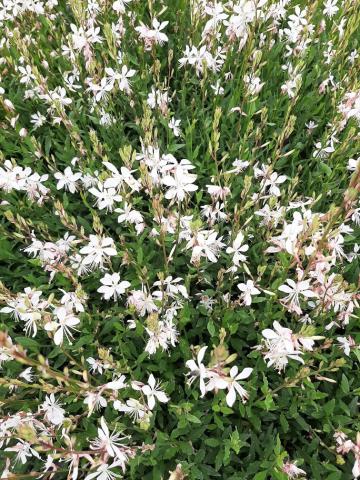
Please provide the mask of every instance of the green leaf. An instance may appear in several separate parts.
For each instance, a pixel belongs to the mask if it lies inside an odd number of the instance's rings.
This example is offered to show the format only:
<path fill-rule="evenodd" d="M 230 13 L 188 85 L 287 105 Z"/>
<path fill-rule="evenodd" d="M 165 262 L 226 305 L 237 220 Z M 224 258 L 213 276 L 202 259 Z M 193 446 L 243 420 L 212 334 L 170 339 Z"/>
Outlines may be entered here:
<path fill-rule="evenodd" d="M 267 478 L 267 471 L 261 471 L 263 472 L 258 472 L 253 478 L 253 480 L 266 480 Z"/>
<path fill-rule="evenodd" d="M 220 444 L 219 440 L 218 440 L 214 438 L 207 438 L 204 443 L 209 446 L 212 447 L 216 447 Z"/>
<path fill-rule="evenodd" d="M 19 344 L 26 349 L 28 349 L 35 352 L 39 351 L 40 347 L 37 341 L 27 337 L 15 337 L 15 342 Z"/>
<path fill-rule="evenodd" d="M 209 332 L 211 336 L 215 336 L 216 329 L 214 324 L 213 321 L 210 320 L 207 325 L 208 332 Z"/>
<path fill-rule="evenodd" d="M 349 383 L 347 377 L 343 374 L 342 373 L 341 384 L 341 390 L 346 394 L 348 394 L 350 391 Z"/>
<path fill-rule="evenodd" d="M 189 422 L 197 424 L 201 424 L 202 423 L 200 419 L 193 415 L 189 413 L 187 415 L 186 413 L 186 418 Z"/>

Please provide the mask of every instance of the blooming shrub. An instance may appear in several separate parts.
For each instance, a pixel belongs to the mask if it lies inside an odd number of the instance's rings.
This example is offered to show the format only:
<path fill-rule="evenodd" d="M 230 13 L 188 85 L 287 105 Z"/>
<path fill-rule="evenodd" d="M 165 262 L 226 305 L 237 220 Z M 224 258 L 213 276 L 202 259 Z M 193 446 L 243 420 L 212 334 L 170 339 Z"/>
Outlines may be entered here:
<path fill-rule="evenodd" d="M 0 210 L 0 320 L 1 478 L 82 479 L 197 479 L 256 480 L 298 478 L 338 480 L 360 478 L 360 441 L 358 412 L 360 344 L 358 323 L 359 291 L 360 162 L 359 5 L 357 0 L 292 1 L 288 0 L 0 0 Z"/>

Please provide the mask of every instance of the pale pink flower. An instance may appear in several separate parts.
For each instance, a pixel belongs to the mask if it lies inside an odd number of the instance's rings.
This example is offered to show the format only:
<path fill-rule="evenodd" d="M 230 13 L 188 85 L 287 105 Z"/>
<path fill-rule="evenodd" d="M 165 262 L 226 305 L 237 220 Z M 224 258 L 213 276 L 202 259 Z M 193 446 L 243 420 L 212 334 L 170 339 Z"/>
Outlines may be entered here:
<path fill-rule="evenodd" d="M 290 479 L 296 478 L 300 476 L 302 476 L 302 477 L 306 475 L 305 471 L 297 467 L 295 463 L 292 463 L 288 461 L 289 462 L 284 463 L 282 470 Z"/>
<path fill-rule="evenodd" d="M 356 442 L 353 447 L 353 452 L 355 457 L 355 461 L 353 467 L 352 472 L 354 479 L 357 479 L 360 475 L 360 432 L 357 432 Z"/>

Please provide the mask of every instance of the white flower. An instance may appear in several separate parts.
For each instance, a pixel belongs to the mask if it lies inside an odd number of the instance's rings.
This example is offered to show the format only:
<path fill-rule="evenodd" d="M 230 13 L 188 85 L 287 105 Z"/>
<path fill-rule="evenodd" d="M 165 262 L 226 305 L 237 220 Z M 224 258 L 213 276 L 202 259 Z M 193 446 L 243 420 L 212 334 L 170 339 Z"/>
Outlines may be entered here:
<path fill-rule="evenodd" d="M 8 336 L 6 340 L 6 344 L 5 345 L 0 347 L 0 370 L 2 367 L 2 363 L 13 359 L 14 358 L 11 351 L 13 346 L 12 342 L 11 337 Z M 0 444 L 1 446 L 1 442 Z"/>
<path fill-rule="evenodd" d="M 107 402 L 106 398 L 101 395 L 101 393 L 95 392 L 90 392 L 92 391 L 88 392 L 85 398 L 83 403 L 87 405 L 89 410 L 88 415 L 89 416 L 93 413 L 94 409 L 96 411 L 107 406 Z"/>
<path fill-rule="evenodd" d="M 289 98 L 294 98 L 296 94 L 297 89 L 300 84 L 301 80 L 301 76 L 302 75 L 298 74 L 293 78 L 291 78 L 284 83 L 281 87 L 281 92 L 288 95 Z"/>
<path fill-rule="evenodd" d="M 110 457 L 115 457 L 121 467 L 124 472 L 127 460 L 128 462 L 128 456 L 126 448 L 122 442 L 130 437 L 126 436 L 122 436 L 120 433 L 114 432 L 110 433 L 109 429 L 103 416 L 100 420 L 101 427 L 98 428 L 98 437 L 90 444 L 90 448 L 96 450 L 105 450 Z"/>
<path fill-rule="evenodd" d="M 262 292 L 255 287 L 253 280 L 247 280 L 246 284 L 244 283 L 240 283 L 237 285 L 238 289 L 242 292 L 241 296 L 243 300 L 245 305 L 248 306 L 252 304 L 252 295 L 258 295 Z"/>
<path fill-rule="evenodd" d="M 192 359 L 187 361 L 185 365 L 191 371 L 186 375 L 190 376 L 188 382 L 190 386 L 194 380 L 199 376 L 200 384 L 200 389 L 202 398 L 206 394 L 206 390 L 205 379 L 208 378 L 208 373 L 206 368 L 202 362 L 206 351 L 208 346 L 203 346 L 199 351 L 197 355 L 197 363 Z"/>
<path fill-rule="evenodd" d="M 344 352 L 345 355 L 349 356 L 350 354 L 351 348 L 356 346 L 354 339 L 350 336 L 348 338 L 344 337 L 337 337 L 337 340 L 340 344 L 340 348 L 342 348 Z"/>
<path fill-rule="evenodd" d="M 225 245 L 222 241 L 222 237 L 217 238 L 217 232 L 212 230 L 208 231 L 200 231 L 196 233 L 194 237 L 190 239 L 186 246 L 187 249 L 192 249 L 191 261 L 195 263 L 199 261 L 201 257 L 206 257 L 211 262 L 216 263 L 219 252 Z"/>
<path fill-rule="evenodd" d="M 162 45 L 163 43 L 168 41 L 168 36 L 161 31 L 167 26 L 169 22 L 167 21 L 160 23 L 155 17 L 152 22 L 152 29 L 141 23 L 142 24 L 134 29 L 139 33 L 139 37 L 144 40 L 146 50 L 150 50 L 154 44 Z"/>
<path fill-rule="evenodd" d="M 170 345 L 175 347 L 179 333 L 174 324 L 171 316 L 173 312 L 174 308 L 169 308 L 165 314 L 166 317 L 165 321 L 159 321 L 154 331 L 147 328 L 145 329 L 149 337 L 145 350 L 150 355 L 154 354 L 158 348 L 162 348 L 163 350 L 167 351 Z M 128 328 L 135 328 L 136 324 L 132 325 L 134 326 Z"/>
<path fill-rule="evenodd" d="M 115 188 L 110 188 L 106 189 L 100 184 L 99 189 L 93 188 L 95 187 L 89 189 L 89 192 L 96 197 L 97 197 L 96 204 L 100 210 L 106 208 L 106 210 L 111 212 L 113 210 L 115 202 L 122 202 L 122 196 L 118 194 Z"/>
<path fill-rule="evenodd" d="M 86 298 L 83 297 L 81 298 L 78 297 L 76 292 L 64 292 L 66 291 L 60 289 L 63 293 L 63 295 L 60 300 L 61 304 L 67 306 L 67 307 L 75 309 L 76 312 L 84 312 L 85 310 L 83 304 L 85 302 Z"/>
<path fill-rule="evenodd" d="M 147 103 L 152 109 L 159 108 L 162 113 L 166 112 L 168 104 L 171 99 L 169 99 L 168 92 L 166 91 L 162 91 L 153 87 L 152 86 L 151 92 L 148 94 Z"/>
<path fill-rule="evenodd" d="M 125 94 L 130 94 L 131 90 L 129 78 L 131 78 L 135 75 L 136 71 L 132 69 L 130 69 L 125 65 L 123 65 L 121 71 L 120 77 L 118 81 L 119 89 L 121 91 L 127 93 Z"/>
<path fill-rule="evenodd" d="M 179 59 L 180 68 L 188 64 L 194 66 L 197 74 L 199 77 L 201 75 L 208 69 L 214 73 L 219 71 L 224 62 L 225 56 L 223 51 L 220 46 L 217 51 L 214 55 L 208 50 L 206 45 L 201 46 L 199 49 L 194 46 L 190 48 L 188 44 L 183 53 L 184 57 Z"/>
<path fill-rule="evenodd" d="M 145 289 L 139 290 L 132 291 L 130 296 L 129 296 L 127 301 L 128 305 L 133 305 L 137 311 L 140 316 L 145 316 L 146 313 L 151 313 L 158 310 L 158 309 L 153 300 L 151 293 L 148 294 Z"/>
<path fill-rule="evenodd" d="M 154 410 L 153 409 L 157 400 L 162 403 L 166 403 L 170 400 L 163 391 L 159 388 L 160 384 L 156 381 L 154 376 L 151 373 L 148 380 L 148 384 L 142 387 L 142 392 L 146 395 L 148 404 L 150 410 Z"/>
<path fill-rule="evenodd" d="M 162 289 L 154 292 L 153 291 L 153 295 L 162 298 L 166 294 L 173 298 L 180 293 L 184 298 L 188 298 L 188 294 L 185 286 L 181 285 L 182 279 L 178 277 L 174 279 L 172 276 L 168 276 L 163 280 L 154 282 L 154 286 L 162 287 L 160 288 Z"/>
<path fill-rule="evenodd" d="M 120 169 L 122 180 L 127 186 L 131 188 L 132 191 L 140 191 L 141 187 L 141 183 L 131 174 L 137 170 L 130 170 L 126 167 L 122 166 Z"/>
<path fill-rule="evenodd" d="M 30 383 L 34 381 L 34 376 L 32 372 L 32 367 L 29 367 L 27 368 L 19 374 L 19 378 L 20 377 L 24 379 Z"/>
<path fill-rule="evenodd" d="M 229 187 L 223 187 L 219 185 L 206 185 L 208 193 L 211 195 L 212 199 L 217 200 L 225 200 L 227 196 L 231 193 L 231 191 Z"/>
<path fill-rule="evenodd" d="M 353 452 L 355 457 L 355 461 L 352 470 L 352 474 L 355 480 L 356 479 L 360 477 L 360 432 L 358 432 L 356 438 L 356 444 L 353 444 L 352 449 Z"/>
<path fill-rule="evenodd" d="M 296 342 L 293 337 L 292 330 L 282 327 L 276 320 L 273 323 L 274 330 L 268 329 L 263 330 L 262 334 L 265 339 L 265 345 L 268 351 L 266 353 L 264 358 L 268 361 L 267 366 L 269 367 L 274 364 L 275 367 L 279 372 L 285 368 L 288 362 L 288 358 L 296 360 L 302 363 L 304 363 L 303 359 L 299 356 L 303 353 L 295 348 Z"/>
<path fill-rule="evenodd" d="M 42 292 L 34 290 L 26 286 L 23 293 L 18 293 L 15 299 L 8 300 L 7 306 L 0 309 L 0 312 L 5 313 L 11 313 L 15 318 L 25 322 L 25 327 L 24 327 L 26 334 L 33 332 L 33 337 L 35 337 L 37 332 L 37 323 L 42 319 L 42 312 L 48 305 L 47 301 L 43 301 L 41 298 Z"/>
<path fill-rule="evenodd" d="M 224 89 L 221 85 L 219 80 L 217 80 L 216 84 L 212 85 L 211 86 L 212 90 L 213 90 L 215 95 L 220 96 L 224 94 Z"/>
<path fill-rule="evenodd" d="M 101 43 L 102 39 L 99 35 L 100 31 L 100 27 L 91 26 L 85 31 L 83 27 L 78 27 L 71 23 L 70 27 L 72 31 L 72 38 L 73 48 L 80 51 L 83 50 L 87 51 L 89 47 L 89 44 L 96 43 Z"/>
<path fill-rule="evenodd" d="M 57 426 L 61 425 L 63 422 L 65 417 L 64 416 L 65 410 L 63 409 L 55 398 L 54 394 L 50 394 L 50 396 L 46 396 L 45 403 L 44 401 L 40 408 L 44 411 L 46 420 Z"/>
<path fill-rule="evenodd" d="M 265 251 L 270 252 L 274 252 L 282 250 L 288 251 L 287 252 L 292 255 L 295 255 L 297 250 L 297 243 L 299 234 L 304 230 L 304 220 L 299 212 L 295 212 L 293 216 L 293 223 L 288 224 L 285 220 L 282 234 L 277 237 L 272 237 L 271 240 L 277 247 L 270 247 Z M 281 212 L 279 210 L 279 215 Z"/>
<path fill-rule="evenodd" d="M 31 115 L 31 119 L 30 121 L 34 126 L 35 130 L 36 129 L 42 126 L 46 121 L 46 117 L 44 116 L 43 116 L 39 111 L 34 114 Z"/>
<path fill-rule="evenodd" d="M 178 341 L 179 333 L 176 327 L 173 322 L 172 318 L 168 318 L 170 319 L 167 319 L 163 322 L 161 322 L 161 331 L 167 342 L 168 342 L 174 347 Z M 170 311 L 169 309 L 167 313 Z"/>
<path fill-rule="evenodd" d="M 170 187 L 165 194 L 165 198 L 170 199 L 176 199 L 180 202 L 184 200 L 187 193 L 195 191 L 198 189 L 197 185 L 193 185 L 197 177 L 197 176 L 189 173 L 180 167 L 176 169 L 174 176 L 168 175 L 163 178 L 162 183 L 166 186 Z"/>
<path fill-rule="evenodd" d="M 23 440 L 20 440 L 15 446 L 6 448 L 5 451 L 17 452 L 16 459 L 16 461 L 20 461 L 23 465 L 27 462 L 28 458 L 35 457 L 39 459 L 40 459 L 40 457 L 38 453 L 33 449 L 29 443 Z M 7 478 L 11 478 L 12 475 Z"/>
<path fill-rule="evenodd" d="M 236 167 L 232 170 L 230 170 L 225 173 L 240 173 L 248 167 L 250 163 L 249 161 L 238 159 L 236 159 L 232 164 L 233 167 Z"/>
<path fill-rule="evenodd" d="M 126 65 L 123 65 L 121 71 L 115 71 L 111 68 L 105 68 L 105 71 L 108 76 L 107 79 L 107 87 L 106 87 L 109 91 L 113 89 L 116 81 L 120 91 L 129 94 L 131 93 L 131 89 L 129 79 L 135 75 L 136 71 L 128 68 Z"/>
<path fill-rule="evenodd" d="M 209 369 L 207 371 L 207 376 L 209 379 L 207 384 L 206 385 L 206 392 L 212 391 L 223 390 L 227 388 L 228 386 L 228 382 L 226 377 L 222 374 L 217 373 L 216 371 L 211 371 L 213 370 Z"/>
<path fill-rule="evenodd" d="M 142 224 L 143 224 L 144 220 L 142 215 L 139 211 L 132 209 L 131 205 L 125 202 L 123 208 L 119 208 L 115 209 L 115 212 L 120 214 L 117 219 L 118 223 L 128 222 L 128 223 L 137 225 Z"/>
<path fill-rule="evenodd" d="M 228 389 L 228 393 L 226 397 L 227 406 L 232 407 L 235 402 L 236 398 L 236 394 L 237 392 L 244 403 L 248 399 L 248 394 L 246 390 L 238 383 L 238 380 L 242 380 L 248 378 L 252 372 L 253 368 L 246 368 L 241 371 L 243 372 L 238 373 L 238 366 L 233 366 L 230 370 L 230 376 L 231 380 L 229 380 Z"/>
<path fill-rule="evenodd" d="M 161 32 L 168 24 L 170 22 L 166 21 L 160 23 L 155 17 L 152 22 L 152 28 L 153 26 L 152 34 L 154 38 L 156 43 L 162 45 L 163 43 L 168 41 L 168 39 L 167 35 Z"/>
<path fill-rule="evenodd" d="M 268 189 L 269 194 L 277 197 L 281 195 L 281 194 L 279 187 L 277 186 L 283 183 L 288 179 L 285 175 L 279 175 L 275 172 L 273 172 L 270 176 L 269 178 L 265 178 L 265 180 L 263 183 L 263 187 L 267 189 Z"/>
<path fill-rule="evenodd" d="M 146 328 L 146 331 L 149 336 L 145 349 L 145 350 L 149 355 L 153 355 L 157 350 L 160 346 L 163 350 L 167 350 L 168 348 L 168 341 L 166 335 L 162 332 L 161 328 L 154 331 L 150 330 L 151 329 Z"/>
<path fill-rule="evenodd" d="M 217 27 L 217 26 L 222 24 L 222 22 L 228 18 L 228 14 L 224 13 L 224 9 L 222 5 L 218 3 L 214 3 L 216 4 L 209 6 L 205 6 L 204 10 L 206 14 L 211 17 L 207 22 L 204 28 L 203 33 L 203 37 L 207 34 L 211 34 Z"/>
<path fill-rule="evenodd" d="M 34 81 L 35 79 L 34 73 L 33 75 L 30 65 L 26 65 L 26 67 L 20 66 L 18 67 L 18 71 L 19 71 L 21 75 L 20 82 L 21 83 L 27 84 L 32 83 L 33 79 Z"/>
<path fill-rule="evenodd" d="M 181 122 L 181 120 L 177 120 L 174 118 L 173 118 L 169 121 L 168 126 L 171 130 L 172 130 L 175 137 L 176 137 L 180 136 L 181 132 L 180 126 Z"/>
<path fill-rule="evenodd" d="M 59 307 L 54 309 L 54 315 L 57 317 L 57 321 L 52 321 L 45 324 L 45 330 L 53 332 L 55 331 L 54 337 L 54 341 L 56 345 L 62 345 L 64 338 L 64 334 L 68 340 L 72 339 L 72 334 L 71 330 L 80 323 L 80 320 L 74 315 L 72 311 L 65 307 Z"/>
<path fill-rule="evenodd" d="M 101 375 L 103 372 L 103 371 L 108 369 L 112 366 L 110 364 L 102 362 L 101 360 L 95 359 L 92 357 L 88 357 L 86 360 L 89 364 L 90 365 L 89 370 L 95 373 L 98 371 Z"/>
<path fill-rule="evenodd" d="M 40 95 L 40 98 L 45 100 L 48 103 L 54 108 L 64 107 L 72 104 L 72 99 L 66 96 L 67 93 L 64 87 L 59 86 L 45 94 Z M 54 117 L 54 123 L 61 121 L 61 117 Z"/>
<path fill-rule="evenodd" d="M 309 122 L 304 125 L 308 128 L 309 132 L 311 132 L 313 130 L 318 127 L 318 123 L 317 125 L 313 120 L 310 120 Z"/>
<path fill-rule="evenodd" d="M 355 172 L 358 168 L 360 165 L 360 157 L 356 158 L 358 159 L 352 159 L 354 158 L 349 159 L 347 169 L 352 172 Z"/>
<path fill-rule="evenodd" d="M 245 75 L 244 77 L 244 81 L 247 86 L 247 90 L 250 95 L 257 95 L 261 90 L 264 84 L 265 83 L 261 83 L 261 79 L 259 77 L 252 75 Z"/>
<path fill-rule="evenodd" d="M 147 407 L 141 404 L 138 400 L 130 398 L 124 404 L 118 400 L 114 401 L 113 405 L 114 409 L 115 409 L 121 412 L 126 413 L 133 417 L 135 421 L 140 421 L 146 416 L 147 412 Z"/>
<path fill-rule="evenodd" d="M 303 313 L 302 312 L 300 306 L 300 295 L 301 295 L 307 298 L 316 298 L 319 296 L 314 292 L 312 291 L 310 285 L 310 281 L 308 280 L 301 281 L 297 283 L 290 279 L 286 280 L 287 285 L 285 284 L 281 285 L 278 289 L 282 292 L 287 293 L 287 296 L 282 299 L 284 303 L 288 304 L 290 311 L 294 311 L 299 314 Z"/>
<path fill-rule="evenodd" d="M 81 50 L 86 46 L 87 42 L 86 35 L 84 30 L 81 26 L 79 29 L 76 25 L 72 24 L 71 23 L 70 27 L 73 33 L 72 34 L 72 38 L 73 48 L 77 50 Z"/>
<path fill-rule="evenodd" d="M 242 232 L 239 232 L 234 241 L 233 242 L 232 247 L 228 247 L 226 250 L 226 253 L 233 254 L 233 264 L 238 267 L 240 262 L 246 262 L 246 256 L 242 254 L 247 251 L 248 251 L 249 247 L 247 244 L 243 244 L 244 236 Z"/>
<path fill-rule="evenodd" d="M 324 3 L 324 5 L 323 14 L 331 18 L 338 12 L 339 8 L 336 4 L 337 4 L 337 0 L 326 0 Z"/>
<path fill-rule="evenodd" d="M 111 275 L 106 273 L 104 277 L 100 281 L 103 285 L 97 289 L 98 292 L 103 294 L 104 298 L 108 301 L 112 296 L 115 301 L 121 294 L 125 293 L 126 289 L 132 285 L 127 281 L 120 281 L 120 275 L 116 272 Z"/>
<path fill-rule="evenodd" d="M 125 375 L 121 375 L 120 377 L 112 381 L 107 383 L 102 387 L 103 389 L 118 390 L 125 388 L 126 388 L 127 385 L 125 381 L 126 379 Z"/>
<path fill-rule="evenodd" d="M 73 173 L 71 167 L 66 167 L 64 171 L 64 173 L 58 172 L 55 173 L 54 176 L 58 181 L 57 184 L 57 189 L 59 190 L 64 188 L 66 190 L 70 191 L 71 193 L 75 193 L 77 189 L 77 182 L 81 179 L 82 175 L 80 172 L 76 173 Z"/>
<path fill-rule="evenodd" d="M 133 0 L 117 0 L 113 3 L 112 7 L 114 11 L 120 14 L 126 13 L 125 12 L 125 8 L 126 4 L 131 2 Z"/>
<path fill-rule="evenodd" d="M 90 235 L 90 240 L 87 246 L 80 249 L 80 254 L 85 255 L 85 257 L 83 261 L 84 265 L 89 265 L 93 268 L 99 267 L 102 268 L 105 260 L 108 260 L 108 258 L 117 254 L 113 239 L 109 237 L 102 237 L 98 235 Z"/>
<path fill-rule="evenodd" d="M 354 64 L 356 59 L 359 58 L 359 55 L 356 49 L 354 51 L 353 49 L 348 57 L 348 60 L 352 66 Z"/>
<path fill-rule="evenodd" d="M 114 480 L 117 478 L 121 478 L 123 477 L 119 474 L 114 473 L 111 469 L 115 468 L 119 466 L 122 466 L 121 462 L 117 461 L 116 461 L 109 465 L 107 463 L 99 465 L 95 472 L 88 474 L 85 478 L 85 480 L 91 480 L 95 479 L 100 480 Z"/>

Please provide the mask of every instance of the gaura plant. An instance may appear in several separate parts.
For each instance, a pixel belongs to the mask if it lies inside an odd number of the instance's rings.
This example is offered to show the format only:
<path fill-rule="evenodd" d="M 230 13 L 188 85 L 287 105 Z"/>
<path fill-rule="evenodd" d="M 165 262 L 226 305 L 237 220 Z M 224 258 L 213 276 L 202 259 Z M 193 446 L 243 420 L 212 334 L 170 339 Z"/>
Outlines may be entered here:
<path fill-rule="evenodd" d="M 0 363 L 0 479 L 89 480 L 141 479 L 146 480 L 220 479 L 233 480 L 343 480 L 360 478 L 359 364 L 360 88 L 359 32 L 360 8 L 358 0 L 68 0 L 0 0 Z"/>

